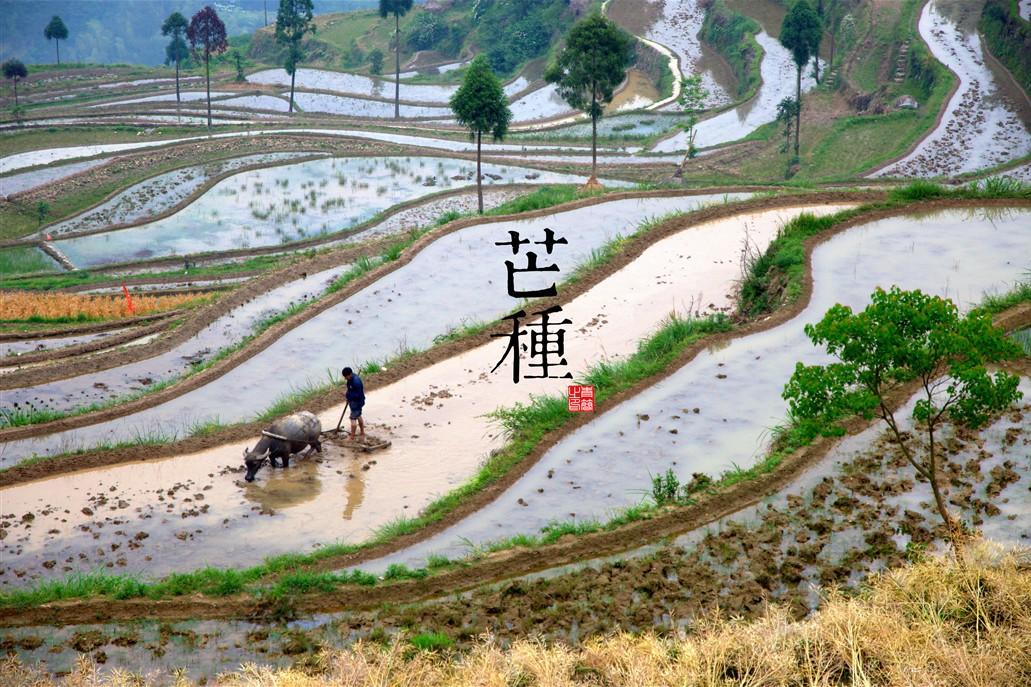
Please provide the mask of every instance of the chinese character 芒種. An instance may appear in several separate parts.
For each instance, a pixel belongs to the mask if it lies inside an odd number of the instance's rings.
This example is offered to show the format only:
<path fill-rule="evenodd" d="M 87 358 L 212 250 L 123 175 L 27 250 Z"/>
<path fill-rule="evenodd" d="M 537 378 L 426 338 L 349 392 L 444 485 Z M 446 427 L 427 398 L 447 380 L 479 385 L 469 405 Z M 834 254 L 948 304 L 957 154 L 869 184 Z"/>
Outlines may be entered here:
<path fill-rule="evenodd" d="M 555 282 L 548 288 L 524 290 L 516 288 L 515 278 L 518 273 L 547 272 L 559 272 L 558 264 L 552 264 L 544 267 L 538 265 L 538 254 L 533 251 L 526 251 L 526 267 L 517 268 L 511 260 L 505 262 L 508 275 L 507 283 L 509 296 L 520 298 L 549 297 L 557 295 L 557 290 Z M 495 242 L 499 246 L 511 246 L 513 256 L 519 253 L 521 246 L 530 244 L 529 239 L 523 239 L 518 231 L 509 230 L 509 241 Z M 551 254 L 555 245 L 564 245 L 568 243 L 565 238 L 556 238 L 552 229 L 546 227 L 544 240 L 532 243 L 544 246 L 547 254 Z"/>

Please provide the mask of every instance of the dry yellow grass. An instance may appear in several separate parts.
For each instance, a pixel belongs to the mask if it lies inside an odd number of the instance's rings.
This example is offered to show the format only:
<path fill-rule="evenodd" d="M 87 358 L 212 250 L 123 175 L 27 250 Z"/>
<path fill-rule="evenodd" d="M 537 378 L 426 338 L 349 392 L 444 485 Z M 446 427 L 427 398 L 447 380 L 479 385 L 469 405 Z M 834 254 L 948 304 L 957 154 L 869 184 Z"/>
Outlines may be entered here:
<path fill-rule="evenodd" d="M 982 543 L 970 551 L 965 568 L 947 560 L 931 560 L 872 578 L 869 590 L 855 599 L 831 593 L 817 613 L 802 622 L 793 622 L 783 611 L 772 606 L 761 619 L 747 622 L 713 616 L 696 620 L 689 632 L 675 638 L 627 634 L 589 639 L 582 647 L 549 646 L 530 638 L 504 649 L 487 638 L 467 654 L 418 653 L 400 639 L 387 648 L 362 643 L 349 650 L 322 653 L 303 670 L 248 665 L 215 681 L 226 687 L 509 687 L 513 685 L 548 687 L 591 685 L 610 687 L 744 687 L 917 686 L 1014 687 L 1031 685 L 1031 551 L 1008 551 Z M 157 683 L 123 671 L 102 672 L 85 657 L 74 672 L 56 684 L 78 687 L 130 687 Z M 48 687 L 56 683 L 10 659 L 0 666 L 0 683 L 13 687 Z M 159 682 L 185 687 L 193 683 L 172 674 Z"/>
<path fill-rule="evenodd" d="M 90 320 L 117 319 L 131 316 L 124 295 L 90 295 L 62 293 L 11 291 L 0 291 L 0 320 L 26 320 L 30 319 L 49 320 L 77 319 Z M 171 310 L 208 300 L 210 296 L 202 294 L 159 295 L 155 296 L 133 294 L 132 299 L 136 316 Z"/>

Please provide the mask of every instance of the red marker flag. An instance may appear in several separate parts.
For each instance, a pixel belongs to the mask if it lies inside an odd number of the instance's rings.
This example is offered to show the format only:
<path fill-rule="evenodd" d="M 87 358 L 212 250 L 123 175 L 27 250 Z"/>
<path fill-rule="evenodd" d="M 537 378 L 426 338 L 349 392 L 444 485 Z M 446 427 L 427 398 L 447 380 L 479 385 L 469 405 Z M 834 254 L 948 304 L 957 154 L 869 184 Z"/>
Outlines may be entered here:
<path fill-rule="evenodd" d="M 125 296 L 128 310 L 130 314 L 134 314 L 134 308 L 131 296 L 124 282 L 122 282 L 122 286 L 123 292 Z"/>

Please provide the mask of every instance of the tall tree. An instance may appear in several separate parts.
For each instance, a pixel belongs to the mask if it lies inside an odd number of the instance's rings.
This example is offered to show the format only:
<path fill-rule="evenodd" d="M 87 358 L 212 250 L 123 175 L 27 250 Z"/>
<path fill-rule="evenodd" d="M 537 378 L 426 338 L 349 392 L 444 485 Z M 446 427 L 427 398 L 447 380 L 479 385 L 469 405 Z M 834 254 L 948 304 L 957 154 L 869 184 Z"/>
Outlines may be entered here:
<path fill-rule="evenodd" d="M 276 29 L 275 34 L 277 42 L 287 46 L 287 55 L 285 63 L 285 70 L 291 75 L 291 85 L 289 111 L 292 113 L 294 106 L 294 88 L 297 65 L 303 57 L 301 42 L 306 34 L 315 32 L 315 26 L 313 20 L 313 0 L 281 0 L 276 20 Z"/>
<path fill-rule="evenodd" d="M 961 317 L 951 300 L 894 287 L 889 291 L 877 290 L 862 313 L 840 304 L 833 306 L 819 323 L 805 325 L 805 333 L 816 345 L 824 345 L 836 362 L 811 366 L 799 363 L 783 393 L 794 419 L 806 423 L 809 431 L 840 432 L 840 422 L 857 413 L 867 419 L 880 418 L 886 423 L 896 446 L 918 475 L 929 482 L 935 504 L 959 557 L 959 526 L 950 513 L 942 490 L 944 453 L 935 434 L 948 422 L 977 429 L 1021 397 L 1017 376 L 1001 371 L 990 373 L 986 367 L 1020 355 L 1020 348 L 992 323 L 990 314 L 974 312 Z M 918 385 L 917 399 L 912 411 L 913 432 L 901 428 L 890 396 L 906 384 Z M 927 441 L 917 439 L 922 432 Z"/>
<path fill-rule="evenodd" d="M 450 106 L 458 122 L 469 129 L 477 144 L 477 179 L 478 207 L 480 215 L 484 211 L 482 187 L 481 160 L 481 142 L 483 134 L 489 132 L 495 140 L 500 140 L 505 136 L 512 117 L 504 91 L 499 80 L 493 72 L 486 57 L 481 54 L 474 59 L 467 71 L 462 84 L 450 99 Z"/>
<path fill-rule="evenodd" d="M 13 83 L 15 102 L 17 108 L 18 102 L 17 84 L 19 80 L 26 78 L 28 74 L 26 66 L 20 61 L 16 59 L 9 59 L 3 63 L 2 68 L 3 74 L 5 78 L 11 80 Z"/>
<path fill-rule="evenodd" d="M 624 79 L 626 71 L 633 59 L 634 38 L 599 13 L 595 13 L 573 26 L 568 35 L 565 46 L 553 64 L 546 69 L 545 78 L 548 82 L 557 84 L 559 95 L 574 108 L 586 112 L 592 119 L 592 172 L 588 185 L 597 185 L 596 171 L 597 165 L 597 120 L 602 116 L 604 105 L 611 101 L 614 90 Z"/>
<path fill-rule="evenodd" d="M 400 49 L 401 45 L 399 23 L 400 17 L 405 15 L 412 8 L 413 0 L 379 0 L 379 13 L 382 19 L 393 13 L 395 20 L 395 34 L 394 38 L 395 48 L 395 118 L 399 118 L 399 85 L 400 63 Z"/>
<path fill-rule="evenodd" d="M 207 115 L 207 127 L 211 128 L 210 69 L 210 59 L 212 54 L 220 54 L 226 51 L 228 47 L 225 26 L 214 9 L 210 6 L 206 6 L 192 17 L 187 32 L 187 37 L 195 55 L 204 59 L 206 70 Z"/>
<path fill-rule="evenodd" d="M 800 118 L 802 104 L 801 95 L 801 81 L 802 71 L 818 49 L 822 31 L 819 17 L 807 0 L 798 0 L 785 16 L 781 28 L 779 40 L 784 47 L 790 51 L 797 68 L 796 91 L 796 100 L 797 104 L 795 132 L 795 157 L 799 156 Z"/>
<path fill-rule="evenodd" d="M 176 70 L 176 92 L 177 102 L 181 102 L 180 89 L 180 63 L 188 57 L 188 48 L 184 38 L 189 25 L 186 19 L 180 12 L 174 12 L 163 22 L 161 30 L 163 36 L 170 36 L 171 40 L 166 47 L 166 54 L 165 65 L 174 63 Z"/>
<path fill-rule="evenodd" d="M 59 41 L 68 39 L 69 32 L 65 24 L 58 15 L 54 15 L 44 30 L 44 36 L 48 41 L 52 39 L 55 41 L 55 44 L 58 66 L 60 63 Z"/>

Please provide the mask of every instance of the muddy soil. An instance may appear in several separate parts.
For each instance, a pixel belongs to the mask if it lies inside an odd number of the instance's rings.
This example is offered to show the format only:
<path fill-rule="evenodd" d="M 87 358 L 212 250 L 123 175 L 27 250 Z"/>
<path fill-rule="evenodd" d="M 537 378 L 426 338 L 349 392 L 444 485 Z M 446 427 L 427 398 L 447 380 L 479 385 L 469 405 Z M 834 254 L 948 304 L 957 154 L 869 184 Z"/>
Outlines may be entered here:
<path fill-rule="evenodd" d="M 312 615 L 281 622 L 195 621 L 172 623 L 147 622 L 10 629 L 0 635 L 0 646 L 25 661 L 46 660 L 50 671 L 66 671 L 80 653 L 90 654 L 107 668 L 157 669 L 180 666 L 197 679 L 248 661 L 285 665 L 309 662 L 320 648 L 344 647 L 359 639 L 386 641 L 396 632 L 443 632 L 462 647 L 488 632 L 505 642 L 532 634 L 572 646 L 589 637 L 609 632 L 690 629 L 696 620 L 718 608 L 720 613 L 749 618 L 759 615 L 770 601 L 785 605 L 793 617 L 801 618 L 818 605 L 830 587 L 856 592 L 867 575 L 948 548 L 926 482 L 921 482 L 878 426 L 846 440 L 798 482 L 760 506 L 679 539 L 615 558 L 601 559 L 512 580 L 426 603 L 387 606 L 376 611 Z M 970 527 L 995 541 L 1026 544 L 1031 538 L 1031 468 L 1025 459 L 1031 448 L 1031 404 L 1024 403 L 999 417 L 984 431 L 951 433 L 943 443 L 949 459 L 943 467 L 951 508 Z M 1021 388 L 1031 396 L 1031 380 L 1025 377 Z"/>

